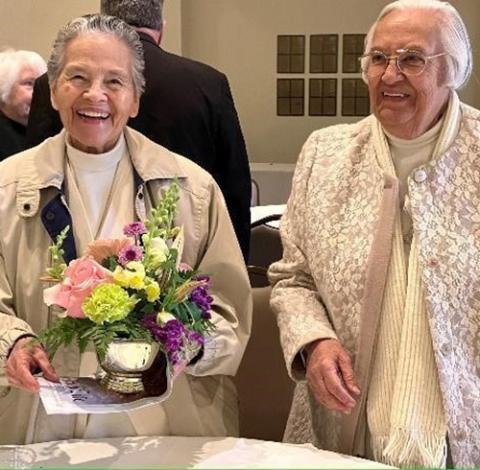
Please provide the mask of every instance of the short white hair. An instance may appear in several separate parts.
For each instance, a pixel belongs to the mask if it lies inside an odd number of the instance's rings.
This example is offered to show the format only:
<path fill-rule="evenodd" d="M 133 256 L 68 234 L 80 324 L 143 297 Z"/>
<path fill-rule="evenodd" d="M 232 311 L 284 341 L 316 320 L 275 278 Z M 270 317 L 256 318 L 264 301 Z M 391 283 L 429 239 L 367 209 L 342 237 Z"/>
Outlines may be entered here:
<path fill-rule="evenodd" d="M 104 34 L 111 35 L 125 44 L 128 48 L 132 58 L 131 70 L 136 97 L 140 97 L 144 90 L 145 86 L 144 70 L 145 66 L 143 48 L 141 41 L 135 29 L 117 17 L 98 14 L 89 14 L 72 20 L 60 29 L 53 45 L 52 51 L 48 63 L 48 74 L 50 87 L 54 86 L 60 75 L 65 65 L 65 52 L 69 43 L 78 37 L 83 35 L 98 34 Z"/>
<path fill-rule="evenodd" d="M 434 10 L 442 14 L 442 24 L 439 25 L 438 29 L 443 50 L 446 54 L 445 58 L 447 65 L 447 86 L 455 90 L 459 89 L 467 83 L 472 72 L 472 65 L 473 61 L 471 44 L 467 29 L 465 24 L 457 10 L 449 3 L 445 1 L 435 0 L 397 0 L 385 6 L 370 29 L 365 40 L 365 53 L 370 52 L 373 38 L 377 25 L 385 16 L 394 11 L 413 9 L 427 9 Z M 364 81 L 367 82 L 367 77 L 364 69 L 363 76 Z"/>
<path fill-rule="evenodd" d="M 47 69 L 45 60 L 36 52 L 24 50 L 17 50 L 10 48 L 5 48 L 0 53 L 0 103 L 7 103 L 13 86 L 18 79 L 24 67 L 29 66 L 37 72 L 38 76 L 46 72 Z"/>

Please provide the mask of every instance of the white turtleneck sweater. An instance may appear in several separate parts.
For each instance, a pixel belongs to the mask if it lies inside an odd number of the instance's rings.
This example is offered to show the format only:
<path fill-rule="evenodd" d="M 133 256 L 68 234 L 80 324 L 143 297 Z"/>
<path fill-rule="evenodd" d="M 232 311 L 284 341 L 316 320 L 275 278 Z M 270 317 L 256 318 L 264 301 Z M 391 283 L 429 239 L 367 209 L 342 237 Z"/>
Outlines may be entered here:
<path fill-rule="evenodd" d="M 399 198 L 402 222 L 402 229 L 406 252 L 408 254 L 412 236 L 412 220 L 409 211 L 408 188 L 408 178 L 416 168 L 426 164 L 430 160 L 442 128 L 443 122 L 443 117 L 429 130 L 420 136 L 414 139 L 408 140 L 398 138 L 389 133 L 384 129 L 388 141 L 393 162 L 399 182 Z"/>
<path fill-rule="evenodd" d="M 121 158 L 128 158 L 127 150 L 125 140 L 122 134 L 114 148 L 106 153 L 98 154 L 94 154 L 86 153 L 73 147 L 69 143 L 67 138 L 67 156 L 72 170 L 75 177 L 75 182 L 79 191 L 89 222 L 91 231 L 94 238 L 97 234 L 104 217 L 106 208 L 110 198 L 115 175 Z"/>

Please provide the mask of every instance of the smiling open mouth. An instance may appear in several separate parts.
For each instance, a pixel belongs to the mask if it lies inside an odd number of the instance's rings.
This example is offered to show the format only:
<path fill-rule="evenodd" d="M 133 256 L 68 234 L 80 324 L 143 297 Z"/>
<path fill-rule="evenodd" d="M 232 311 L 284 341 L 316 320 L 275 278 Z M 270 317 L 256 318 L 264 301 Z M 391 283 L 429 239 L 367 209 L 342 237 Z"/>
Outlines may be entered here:
<path fill-rule="evenodd" d="M 77 114 L 81 117 L 85 119 L 104 120 L 108 119 L 110 116 L 110 114 L 106 112 L 85 111 L 77 111 Z"/>
<path fill-rule="evenodd" d="M 382 95 L 384 98 L 391 99 L 401 99 L 408 98 L 409 96 L 408 94 L 402 93 L 384 92 L 383 91 Z"/>

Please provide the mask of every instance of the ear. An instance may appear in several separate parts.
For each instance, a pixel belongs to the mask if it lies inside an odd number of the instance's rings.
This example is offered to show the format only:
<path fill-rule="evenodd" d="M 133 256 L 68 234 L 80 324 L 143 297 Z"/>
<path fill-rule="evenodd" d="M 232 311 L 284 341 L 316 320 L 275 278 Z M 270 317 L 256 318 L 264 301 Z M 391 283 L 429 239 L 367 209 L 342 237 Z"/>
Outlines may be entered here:
<path fill-rule="evenodd" d="M 160 32 L 159 31 L 158 45 L 160 46 L 162 38 L 166 28 L 167 24 L 167 20 L 165 19 L 163 19 L 162 22 L 162 28 Z"/>
<path fill-rule="evenodd" d="M 58 107 L 56 101 L 56 86 L 55 82 L 50 88 L 50 100 L 53 108 L 57 111 L 58 111 Z"/>
<path fill-rule="evenodd" d="M 133 118 L 137 116 L 139 111 L 139 107 L 140 101 L 138 97 L 136 96 L 133 103 L 132 104 L 129 116 L 131 118 Z"/>

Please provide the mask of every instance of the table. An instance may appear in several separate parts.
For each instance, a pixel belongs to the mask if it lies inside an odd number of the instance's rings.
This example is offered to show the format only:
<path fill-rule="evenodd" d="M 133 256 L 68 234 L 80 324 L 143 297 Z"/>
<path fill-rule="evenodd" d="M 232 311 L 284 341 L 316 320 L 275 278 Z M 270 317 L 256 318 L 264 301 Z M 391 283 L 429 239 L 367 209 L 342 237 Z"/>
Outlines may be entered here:
<path fill-rule="evenodd" d="M 266 217 L 274 215 L 282 215 L 286 209 L 286 204 L 281 204 L 277 205 L 266 205 L 254 206 L 250 208 L 251 214 L 251 224 L 255 223 Z M 271 221 L 266 224 L 275 228 L 279 228 L 279 220 L 275 221 Z"/>
<path fill-rule="evenodd" d="M 319 450 L 309 444 L 297 445 L 238 438 L 169 437 L 134 437 L 93 440 L 82 440 L 60 441 L 20 446 L 0 446 L 0 467 L 27 468 L 34 467 L 64 467 L 68 466 L 93 467 L 137 467 L 145 468 L 158 466 L 204 468 L 243 468 L 247 467 L 290 468 L 340 468 L 345 469 L 364 468 L 390 468 L 381 464 L 357 458 Z"/>

